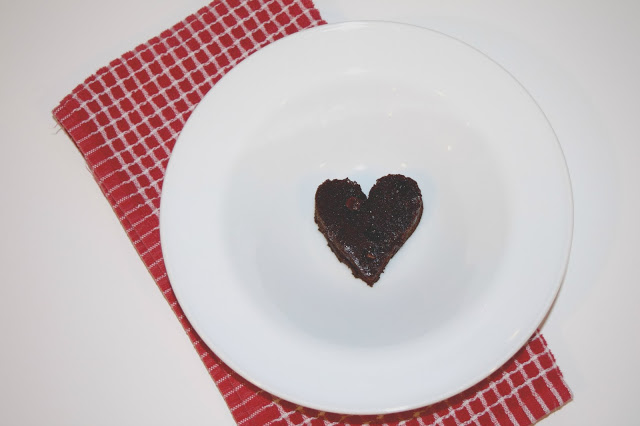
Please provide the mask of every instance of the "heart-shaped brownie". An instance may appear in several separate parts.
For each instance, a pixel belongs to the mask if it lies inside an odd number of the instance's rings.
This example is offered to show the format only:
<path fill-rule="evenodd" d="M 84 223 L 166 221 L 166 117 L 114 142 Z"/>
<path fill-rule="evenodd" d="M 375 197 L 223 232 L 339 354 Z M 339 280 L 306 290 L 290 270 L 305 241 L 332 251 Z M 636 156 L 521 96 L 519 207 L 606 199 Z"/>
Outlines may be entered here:
<path fill-rule="evenodd" d="M 388 175 L 379 179 L 371 189 L 368 197 L 363 193 L 359 184 L 348 179 L 336 180 L 327 180 L 318 187 L 315 197 L 315 220 L 320 230 L 326 238 L 329 246 L 341 262 L 350 267 L 354 276 L 361 279 L 371 286 L 379 280 L 380 276 L 391 259 L 412 234 L 419 223 L 423 212 L 423 205 L 421 192 L 417 184 L 413 179 L 400 175 Z"/>

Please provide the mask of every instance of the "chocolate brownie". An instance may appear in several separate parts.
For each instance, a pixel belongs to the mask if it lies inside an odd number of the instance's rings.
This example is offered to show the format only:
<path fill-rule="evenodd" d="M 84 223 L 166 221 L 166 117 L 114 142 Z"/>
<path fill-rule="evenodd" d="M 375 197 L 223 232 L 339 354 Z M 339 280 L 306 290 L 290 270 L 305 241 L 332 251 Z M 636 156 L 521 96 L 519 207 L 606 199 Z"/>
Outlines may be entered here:
<path fill-rule="evenodd" d="M 402 175 L 394 174 L 381 177 L 371 189 L 368 197 L 363 193 L 359 184 L 349 179 L 335 180 L 327 180 L 318 187 L 315 197 L 315 221 L 337 258 L 351 269 L 354 276 L 363 280 L 370 286 L 377 282 L 389 261 L 412 234 L 419 223 L 423 212 L 423 205 L 421 192 L 415 180 Z"/>

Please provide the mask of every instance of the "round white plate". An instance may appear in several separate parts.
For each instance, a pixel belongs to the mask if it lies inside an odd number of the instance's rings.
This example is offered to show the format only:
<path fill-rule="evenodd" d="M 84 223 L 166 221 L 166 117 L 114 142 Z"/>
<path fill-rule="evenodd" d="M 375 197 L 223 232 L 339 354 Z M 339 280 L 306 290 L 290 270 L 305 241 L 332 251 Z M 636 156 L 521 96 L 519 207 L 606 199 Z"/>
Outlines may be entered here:
<path fill-rule="evenodd" d="M 233 69 L 207 94 L 188 121 L 173 152 L 165 177 L 161 209 L 161 239 L 168 273 L 178 300 L 197 332 L 218 356 L 245 378 L 279 397 L 320 410 L 359 414 L 384 413 L 419 407 L 447 398 L 483 379 L 511 357 L 532 335 L 551 306 L 564 274 L 571 243 L 572 205 L 570 182 L 561 149 L 545 116 L 524 88 L 500 66 L 469 46 L 440 33 L 400 24 L 370 22 L 329 25 L 297 33 L 263 48 Z M 314 222 L 314 191 L 325 179 L 348 177 L 359 182 L 366 193 L 378 177 L 396 172 L 415 178 L 423 191 L 425 210 L 419 227 L 390 263 L 373 289 L 354 277 L 330 250 Z"/>

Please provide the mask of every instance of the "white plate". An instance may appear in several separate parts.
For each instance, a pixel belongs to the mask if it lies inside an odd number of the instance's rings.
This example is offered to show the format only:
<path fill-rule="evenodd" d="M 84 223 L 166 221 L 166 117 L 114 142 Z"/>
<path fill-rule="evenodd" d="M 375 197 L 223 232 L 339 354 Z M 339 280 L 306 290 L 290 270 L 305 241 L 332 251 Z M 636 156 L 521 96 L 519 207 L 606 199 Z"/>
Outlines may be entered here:
<path fill-rule="evenodd" d="M 439 33 L 406 25 L 370 22 L 329 25 L 291 35 L 259 51 L 232 70 L 208 93 L 186 124 L 172 155 L 164 183 L 161 211 L 161 233 L 165 262 L 178 300 L 197 332 L 218 356 L 249 381 L 282 398 L 317 409 L 356 414 L 393 412 L 431 404 L 465 389 L 493 372 L 525 343 L 547 313 L 562 281 L 570 248 L 572 228 L 571 188 L 561 149 L 543 113 L 521 85 L 497 64 L 467 45 Z M 315 188 L 327 178 L 351 178 L 361 183 L 366 193 L 377 177 L 398 172 L 416 179 L 423 192 L 425 211 L 420 225 L 372 289 L 357 279 L 334 256 L 313 221 Z"/>

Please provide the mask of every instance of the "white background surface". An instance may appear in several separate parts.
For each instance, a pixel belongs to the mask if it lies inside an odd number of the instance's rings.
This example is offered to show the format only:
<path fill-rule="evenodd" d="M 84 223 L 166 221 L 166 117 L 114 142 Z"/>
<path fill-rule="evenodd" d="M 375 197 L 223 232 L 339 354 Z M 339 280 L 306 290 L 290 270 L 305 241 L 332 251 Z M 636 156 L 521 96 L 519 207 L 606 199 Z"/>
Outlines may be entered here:
<path fill-rule="evenodd" d="M 0 159 L 0 259 L 2 270 L 0 296 L 0 424 L 15 425 L 230 425 L 234 423 L 223 401 L 180 326 L 126 236 L 70 139 L 57 129 L 50 112 L 67 93 L 99 67 L 198 9 L 204 2 L 67 0 L 39 2 L 3 2 L 0 6 L 0 121 L 2 152 Z M 329 23 L 357 19 L 383 19 L 411 23 L 437 29 L 469 43 L 492 57 L 521 81 L 545 111 L 565 151 L 573 183 L 575 210 L 574 246 L 565 282 L 557 301 L 542 329 L 575 396 L 574 401 L 542 421 L 543 425 L 637 425 L 636 407 L 640 377 L 638 329 L 640 213 L 640 77 L 640 3 L 629 1 L 448 1 L 316 0 L 316 4 Z"/>

